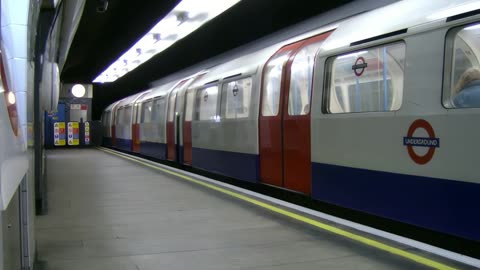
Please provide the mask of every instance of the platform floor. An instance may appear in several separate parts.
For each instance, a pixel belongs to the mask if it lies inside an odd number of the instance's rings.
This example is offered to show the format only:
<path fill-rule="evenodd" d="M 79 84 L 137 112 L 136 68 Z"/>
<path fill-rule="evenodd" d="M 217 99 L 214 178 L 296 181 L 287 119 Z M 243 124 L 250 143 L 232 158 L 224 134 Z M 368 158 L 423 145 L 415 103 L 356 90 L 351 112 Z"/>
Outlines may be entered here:
<path fill-rule="evenodd" d="M 44 262 L 48 270 L 122 269 L 136 270 L 159 269 L 225 270 L 230 269 L 294 270 L 314 269 L 423 269 L 427 267 L 400 257 L 312 227 L 205 188 L 95 149 L 64 150 L 47 150 L 48 196 L 49 215 L 36 217 L 36 233 L 38 248 L 38 259 Z"/>

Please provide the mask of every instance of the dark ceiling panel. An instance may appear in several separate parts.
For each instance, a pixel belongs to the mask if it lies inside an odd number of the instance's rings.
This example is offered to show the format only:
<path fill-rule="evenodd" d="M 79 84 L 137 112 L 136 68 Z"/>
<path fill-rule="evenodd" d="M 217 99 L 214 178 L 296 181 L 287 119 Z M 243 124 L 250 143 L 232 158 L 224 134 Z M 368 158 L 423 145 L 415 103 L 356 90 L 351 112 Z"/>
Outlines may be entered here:
<path fill-rule="evenodd" d="M 98 0 L 87 0 L 78 29 L 71 46 L 68 57 L 63 70 L 61 80 L 67 82 L 80 82 L 89 83 L 102 71 L 121 55 L 150 29 L 155 25 L 159 18 L 163 17 L 178 4 L 179 0 L 148 0 L 128 1 L 110 0 L 107 11 L 103 13 L 97 13 Z"/>

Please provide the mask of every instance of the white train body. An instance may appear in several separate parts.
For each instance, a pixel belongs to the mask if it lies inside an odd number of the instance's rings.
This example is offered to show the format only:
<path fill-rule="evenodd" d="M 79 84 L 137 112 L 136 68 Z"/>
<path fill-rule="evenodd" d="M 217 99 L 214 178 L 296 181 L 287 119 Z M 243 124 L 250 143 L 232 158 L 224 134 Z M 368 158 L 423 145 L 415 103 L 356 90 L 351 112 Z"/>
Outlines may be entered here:
<path fill-rule="evenodd" d="M 478 1 L 442 1 L 402 1 L 328 25 L 319 25 L 318 29 L 243 56 L 225 56 L 225 63 L 206 69 L 193 70 L 189 77 L 171 81 L 147 93 L 141 93 L 109 106 L 104 114 L 105 145 L 173 161 L 242 180 L 272 185 L 306 194 L 317 200 L 475 241 L 480 241 L 480 219 L 477 214 L 480 192 L 480 174 L 476 166 L 480 145 L 480 128 L 475 124 L 480 116 L 480 103 L 474 104 L 476 93 L 469 93 L 471 105 L 459 105 L 457 89 L 467 68 L 480 68 L 480 5 Z M 113 119 L 122 105 L 138 108 L 128 121 L 116 121 L 117 138 L 111 134 Z M 127 140 L 119 146 L 119 139 Z"/>

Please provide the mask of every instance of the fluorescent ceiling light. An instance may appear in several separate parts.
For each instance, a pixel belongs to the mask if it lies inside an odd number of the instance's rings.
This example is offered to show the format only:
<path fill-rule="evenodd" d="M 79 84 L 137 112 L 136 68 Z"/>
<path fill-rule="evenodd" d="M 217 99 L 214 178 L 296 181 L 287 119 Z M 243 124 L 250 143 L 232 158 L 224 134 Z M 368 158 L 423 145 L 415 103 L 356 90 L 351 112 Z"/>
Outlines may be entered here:
<path fill-rule="evenodd" d="M 450 7 L 447 8 L 434 13 L 426 18 L 433 20 L 441 19 L 453 16 L 467 12 L 475 10 L 480 9 L 480 1 L 472 1 L 472 2 L 456 6 Z"/>
<path fill-rule="evenodd" d="M 219 15 L 242 0 L 183 0 L 168 14 L 149 31 L 133 46 L 99 75 L 93 82 L 98 83 L 112 82 L 126 74 L 156 55 L 191 33 L 207 22 Z"/>

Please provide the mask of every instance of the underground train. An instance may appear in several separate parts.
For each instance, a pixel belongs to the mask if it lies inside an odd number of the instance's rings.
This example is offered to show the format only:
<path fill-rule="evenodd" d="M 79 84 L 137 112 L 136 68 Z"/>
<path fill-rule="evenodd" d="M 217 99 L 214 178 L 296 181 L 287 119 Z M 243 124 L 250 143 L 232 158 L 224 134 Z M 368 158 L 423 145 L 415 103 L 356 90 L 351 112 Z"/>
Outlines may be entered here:
<path fill-rule="evenodd" d="M 329 24 L 244 55 L 232 57 L 226 54 L 224 63 L 205 69 L 193 70 L 189 76 L 171 81 L 117 101 L 106 108 L 102 115 L 104 145 L 158 159 L 167 160 L 217 174 L 262 185 L 268 185 L 304 194 L 316 200 L 473 241 L 480 241 L 480 217 L 478 213 L 480 190 L 480 173 L 477 169 L 480 150 L 480 128 L 474 124 L 480 117 L 480 89 L 476 70 L 480 68 L 480 1 L 442 1 L 402 1 Z"/>

